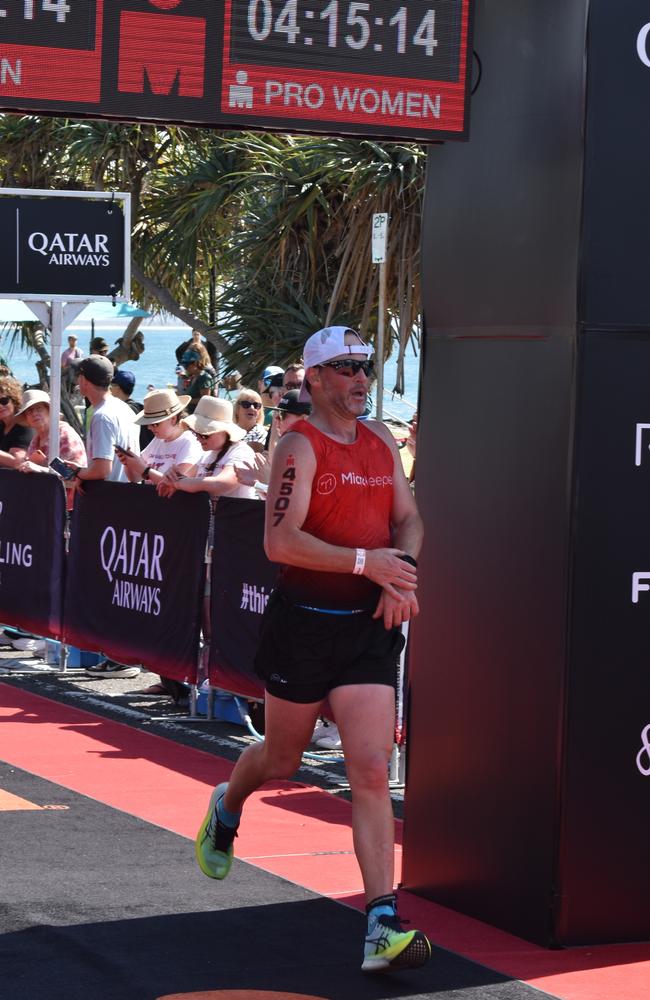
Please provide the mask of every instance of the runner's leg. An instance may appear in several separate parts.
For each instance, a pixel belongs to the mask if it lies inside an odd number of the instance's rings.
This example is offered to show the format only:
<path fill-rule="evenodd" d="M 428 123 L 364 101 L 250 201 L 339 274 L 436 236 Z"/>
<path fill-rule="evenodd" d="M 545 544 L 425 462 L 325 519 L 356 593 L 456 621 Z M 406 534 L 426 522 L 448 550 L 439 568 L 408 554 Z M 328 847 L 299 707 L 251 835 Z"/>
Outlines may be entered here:
<path fill-rule="evenodd" d="M 343 685 L 330 692 L 329 699 L 341 737 L 348 778 L 352 790 L 354 848 L 362 874 L 367 902 L 393 892 L 394 876 L 394 820 L 388 785 L 388 764 L 392 750 L 395 716 L 395 696 L 393 688 L 387 685 Z"/>
<path fill-rule="evenodd" d="M 266 782 L 270 780 L 291 777 L 299 768 L 303 751 L 310 741 L 322 702 L 299 704 L 280 699 L 266 692 L 265 699 L 265 733 L 264 742 L 255 744 L 246 749 L 237 762 L 228 782 L 228 787 L 223 800 L 225 808 L 232 813 L 240 813 L 246 798 Z"/>

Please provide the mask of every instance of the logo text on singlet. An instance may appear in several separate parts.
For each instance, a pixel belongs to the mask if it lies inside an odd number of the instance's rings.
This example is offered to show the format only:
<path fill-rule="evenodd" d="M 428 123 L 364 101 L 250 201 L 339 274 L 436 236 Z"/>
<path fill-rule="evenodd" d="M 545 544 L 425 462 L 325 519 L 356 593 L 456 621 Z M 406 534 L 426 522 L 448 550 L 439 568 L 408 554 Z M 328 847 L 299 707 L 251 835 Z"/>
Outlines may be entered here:
<path fill-rule="evenodd" d="M 342 485 L 349 485 L 367 487 L 385 487 L 393 485 L 393 477 L 388 475 L 378 476 L 364 476 L 353 472 L 341 473 Z"/>

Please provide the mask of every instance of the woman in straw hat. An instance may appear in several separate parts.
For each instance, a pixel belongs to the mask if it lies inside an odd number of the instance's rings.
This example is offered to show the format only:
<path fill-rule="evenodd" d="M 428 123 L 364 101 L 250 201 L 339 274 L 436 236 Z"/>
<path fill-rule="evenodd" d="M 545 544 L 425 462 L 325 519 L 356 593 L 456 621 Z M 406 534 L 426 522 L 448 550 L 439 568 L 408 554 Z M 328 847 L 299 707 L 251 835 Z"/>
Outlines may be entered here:
<path fill-rule="evenodd" d="M 23 394 L 21 406 L 16 415 L 16 419 L 23 423 L 33 431 L 33 435 L 27 448 L 25 460 L 19 467 L 22 472 L 49 472 L 49 460 L 50 397 L 48 393 L 39 389 L 29 389 Z M 80 436 L 67 422 L 60 418 L 59 425 L 59 458 L 83 467 L 87 466 L 87 458 L 84 444 Z"/>
<path fill-rule="evenodd" d="M 172 389 L 154 389 L 145 396 L 143 409 L 135 419 L 135 423 L 149 428 L 154 436 L 139 456 L 117 453 L 131 482 L 149 482 L 156 485 L 162 480 L 165 472 L 173 466 L 182 474 L 187 473 L 200 459 L 202 450 L 193 434 L 182 425 L 181 420 L 190 397 L 186 395 L 179 396 Z"/>
<path fill-rule="evenodd" d="M 31 389 L 24 392 L 21 406 L 16 415 L 17 419 L 31 429 L 33 435 L 27 448 L 25 460 L 18 466 L 19 471 L 26 473 L 41 472 L 51 472 L 49 465 L 50 458 L 49 451 L 50 399 L 48 392 L 37 389 Z M 59 458 L 78 467 L 87 467 L 87 457 L 84 444 L 78 433 L 64 420 L 59 420 Z M 68 510 L 73 510 L 75 491 L 66 490 L 66 505 Z"/>
<path fill-rule="evenodd" d="M 243 441 L 246 431 L 233 422 L 233 408 L 230 401 L 217 397 L 205 396 L 200 399 L 194 413 L 184 419 L 183 424 L 193 432 L 203 449 L 203 455 L 186 477 L 182 479 L 177 468 L 173 467 L 164 476 L 158 487 L 159 494 L 169 497 L 177 490 L 188 492 L 208 492 L 211 497 L 227 496 L 248 499 L 257 499 L 256 493 L 252 488 L 239 483 L 235 471 L 237 465 L 254 465 L 254 451 Z"/>

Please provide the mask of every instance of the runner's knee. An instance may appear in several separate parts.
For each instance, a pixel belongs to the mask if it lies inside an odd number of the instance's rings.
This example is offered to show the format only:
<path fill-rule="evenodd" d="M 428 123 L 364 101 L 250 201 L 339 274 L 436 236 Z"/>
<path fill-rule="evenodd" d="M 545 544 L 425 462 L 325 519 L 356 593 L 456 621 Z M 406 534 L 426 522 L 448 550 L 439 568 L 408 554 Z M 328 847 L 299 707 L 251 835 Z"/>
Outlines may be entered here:
<path fill-rule="evenodd" d="M 388 767 L 389 755 L 382 751 L 377 751 L 352 762 L 347 762 L 347 773 L 352 788 L 358 792 L 379 793 L 384 791 L 387 786 L 388 778 Z"/>
<path fill-rule="evenodd" d="M 289 778 L 294 775 L 299 768 L 302 760 L 302 755 L 300 751 L 288 750 L 271 750 L 267 748 L 266 759 L 266 766 L 267 780 Z"/>

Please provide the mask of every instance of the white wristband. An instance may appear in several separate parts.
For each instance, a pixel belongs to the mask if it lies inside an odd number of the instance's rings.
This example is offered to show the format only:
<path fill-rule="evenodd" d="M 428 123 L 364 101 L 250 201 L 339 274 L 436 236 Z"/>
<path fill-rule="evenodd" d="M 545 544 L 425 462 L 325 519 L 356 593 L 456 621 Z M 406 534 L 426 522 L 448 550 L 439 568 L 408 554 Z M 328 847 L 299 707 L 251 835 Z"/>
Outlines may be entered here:
<path fill-rule="evenodd" d="M 353 575 L 362 575 L 365 569 L 366 555 L 366 550 L 357 548 L 355 552 L 355 564 L 353 570 Z"/>
<path fill-rule="evenodd" d="M 253 484 L 253 488 L 259 492 L 264 494 L 268 493 L 268 484 L 262 482 L 257 479 Z"/>

